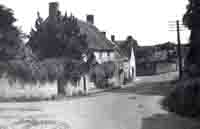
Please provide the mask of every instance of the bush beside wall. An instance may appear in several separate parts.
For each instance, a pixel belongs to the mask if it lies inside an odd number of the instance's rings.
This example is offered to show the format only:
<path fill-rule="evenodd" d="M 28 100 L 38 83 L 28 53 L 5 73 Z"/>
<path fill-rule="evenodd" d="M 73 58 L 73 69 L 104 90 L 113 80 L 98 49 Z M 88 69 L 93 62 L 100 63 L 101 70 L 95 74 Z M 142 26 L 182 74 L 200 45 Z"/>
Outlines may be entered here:
<path fill-rule="evenodd" d="M 187 78 L 189 79 L 182 80 L 178 82 L 174 83 L 175 87 L 171 92 L 170 94 L 165 97 L 162 101 L 162 104 L 163 108 L 171 112 L 173 112 L 183 116 L 191 117 L 195 117 L 200 115 L 200 78 Z"/>

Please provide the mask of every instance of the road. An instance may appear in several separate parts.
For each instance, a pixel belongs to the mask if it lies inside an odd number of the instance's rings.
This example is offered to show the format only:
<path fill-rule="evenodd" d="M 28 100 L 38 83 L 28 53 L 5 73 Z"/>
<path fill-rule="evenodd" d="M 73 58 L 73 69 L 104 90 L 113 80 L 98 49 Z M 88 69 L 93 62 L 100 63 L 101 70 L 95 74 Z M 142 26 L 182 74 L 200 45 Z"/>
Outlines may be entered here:
<path fill-rule="evenodd" d="M 151 83 L 146 83 L 142 84 L 139 84 L 123 89 L 116 90 L 108 92 L 100 93 L 86 97 L 67 100 L 25 103 L 0 103 L 0 125 L 4 126 L 8 126 L 12 128 L 19 128 L 16 123 L 20 123 L 26 122 L 31 119 L 40 120 L 45 120 L 60 121 L 68 124 L 71 129 L 196 129 L 200 128 L 200 125 L 198 121 L 182 118 L 173 114 L 169 113 L 165 111 L 160 107 L 159 102 L 165 94 L 169 88 L 169 86 L 161 83 L 157 84 Z"/>

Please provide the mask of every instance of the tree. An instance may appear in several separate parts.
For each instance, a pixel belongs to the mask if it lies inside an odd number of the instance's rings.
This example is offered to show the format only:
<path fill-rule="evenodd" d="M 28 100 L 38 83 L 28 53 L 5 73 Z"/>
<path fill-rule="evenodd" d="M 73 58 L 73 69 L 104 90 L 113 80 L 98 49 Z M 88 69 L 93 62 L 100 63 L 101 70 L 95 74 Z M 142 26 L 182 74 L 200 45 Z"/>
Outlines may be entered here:
<path fill-rule="evenodd" d="M 37 56 L 42 63 L 45 68 L 46 66 L 48 70 L 43 70 L 49 72 L 47 73 L 49 77 L 54 76 L 55 74 L 48 74 L 50 73 L 58 73 L 58 72 L 54 70 L 58 68 L 56 67 L 60 67 L 63 70 L 59 70 L 62 75 L 61 75 L 57 78 L 58 82 L 58 93 L 61 94 L 65 94 L 64 87 L 65 84 L 69 79 L 70 81 L 77 80 L 81 75 L 88 67 L 84 66 L 90 64 L 88 62 L 84 64 L 84 56 L 82 55 L 88 55 L 88 51 L 89 52 L 86 40 L 86 35 L 80 33 L 80 29 L 77 22 L 77 19 L 73 16 L 72 15 L 68 17 L 66 14 L 63 17 L 59 11 L 55 19 L 48 18 L 44 21 L 37 12 L 38 16 L 38 17 L 35 22 L 35 28 L 32 29 L 29 37 L 29 41 L 27 44 Z M 58 63 L 60 65 L 52 65 Z M 52 60 L 47 62 L 46 60 Z"/>
<path fill-rule="evenodd" d="M 12 25 L 16 20 L 13 15 L 13 11 L 11 9 L 4 7 L 6 6 L 0 5 L 0 18 L 1 16 L 0 26 L 1 30 L 2 28 L 6 29 L 11 28 L 16 28 Z"/>
<path fill-rule="evenodd" d="M 33 77 L 32 74 L 34 70 L 32 66 L 37 66 L 33 63 L 32 63 L 35 57 L 34 56 L 30 49 L 26 47 L 25 46 L 22 41 L 22 35 L 24 35 L 20 29 L 14 25 L 13 24 L 16 20 L 16 19 L 12 10 L 2 5 L 0 5 L 0 53 L 0 63 L 1 75 L 5 73 L 9 76 L 6 77 L 16 80 L 16 79 L 28 81 L 32 80 L 31 78 Z"/>
<path fill-rule="evenodd" d="M 187 10 L 183 18 L 183 22 L 187 28 L 188 27 L 191 31 L 190 38 L 190 49 L 186 62 L 187 60 L 185 67 L 186 65 L 186 71 L 189 75 L 190 76 L 199 76 L 200 74 L 200 59 L 199 61 L 200 55 L 200 50 L 199 52 L 200 46 L 200 1 L 198 0 L 189 0 L 189 4 L 187 6 Z M 191 69 L 194 68 L 196 69 Z"/>
<path fill-rule="evenodd" d="M 20 37 L 22 33 L 20 31 L 17 27 L 12 24 L 16 21 L 16 18 L 15 18 L 12 10 L 2 5 L 0 5 L 0 39 L 0 60 L 6 60 L 16 58 L 16 57 L 20 52 L 20 50 L 19 50 L 22 44 L 21 37 Z"/>
<path fill-rule="evenodd" d="M 57 21 L 51 21 L 53 20 L 47 18 L 44 22 L 38 13 L 38 15 L 37 19 L 35 23 L 35 29 L 32 29 L 31 33 L 30 34 L 30 39 L 28 43 L 28 47 L 29 45 L 36 54 L 37 54 L 40 59 L 51 58 L 62 57 L 66 57 L 74 59 L 82 60 L 82 54 L 87 52 L 88 49 L 86 41 L 86 36 L 80 33 L 80 29 L 77 23 L 77 19 L 73 16 L 67 17 L 66 15 L 62 17 L 60 13 L 58 13 L 56 20 Z"/>
<path fill-rule="evenodd" d="M 199 78 L 200 74 L 200 26 L 200 1 L 198 0 L 189 0 L 189 3 L 187 7 L 187 10 L 183 18 L 183 23 L 191 30 L 190 39 L 190 48 L 185 64 L 185 70 L 184 74 L 188 76 L 186 76 L 181 80 L 176 83 L 175 82 L 175 87 L 168 96 L 164 98 L 162 106 L 171 112 L 174 112 L 180 115 L 192 117 L 198 117 L 200 114 L 199 98 L 200 92 L 200 82 Z"/>

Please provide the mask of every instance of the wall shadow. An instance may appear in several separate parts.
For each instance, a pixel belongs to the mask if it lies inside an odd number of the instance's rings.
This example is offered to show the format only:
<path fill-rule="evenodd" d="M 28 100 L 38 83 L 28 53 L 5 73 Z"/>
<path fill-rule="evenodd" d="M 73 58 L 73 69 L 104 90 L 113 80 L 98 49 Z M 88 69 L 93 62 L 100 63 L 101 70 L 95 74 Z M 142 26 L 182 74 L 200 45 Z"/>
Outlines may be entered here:
<path fill-rule="evenodd" d="M 170 114 L 155 114 L 149 117 L 145 118 L 142 119 L 142 128 L 140 129 L 200 129 L 200 125 L 199 121 L 192 119 L 185 118 L 178 116 L 174 114 L 168 113 Z"/>
<path fill-rule="evenodd" d="M 4 107 L 0 107 L 0 112 L 11 111 L 17 111 L 21 112 L 30 111 L 43 111 L 41 109 L 37 108 L 31 108 L 33 107 L 27 108 L 20 108 L 22 107 L 16 108 Z"/>

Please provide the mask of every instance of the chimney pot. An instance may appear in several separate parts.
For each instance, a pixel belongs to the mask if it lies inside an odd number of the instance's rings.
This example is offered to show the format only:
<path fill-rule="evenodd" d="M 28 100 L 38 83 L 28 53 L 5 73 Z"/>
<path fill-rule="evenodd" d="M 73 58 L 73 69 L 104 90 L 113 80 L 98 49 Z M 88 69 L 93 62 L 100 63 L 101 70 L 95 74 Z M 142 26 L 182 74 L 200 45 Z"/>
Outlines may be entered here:
<path fill-rule="evenodd" d="M 94 24 L 94 15 L 90 14 L 86 16 L 86 19 L 88 23 L 93 24 Z"/>

